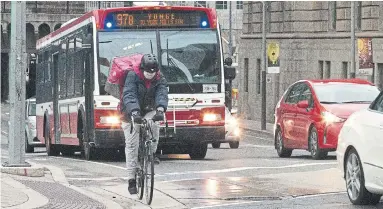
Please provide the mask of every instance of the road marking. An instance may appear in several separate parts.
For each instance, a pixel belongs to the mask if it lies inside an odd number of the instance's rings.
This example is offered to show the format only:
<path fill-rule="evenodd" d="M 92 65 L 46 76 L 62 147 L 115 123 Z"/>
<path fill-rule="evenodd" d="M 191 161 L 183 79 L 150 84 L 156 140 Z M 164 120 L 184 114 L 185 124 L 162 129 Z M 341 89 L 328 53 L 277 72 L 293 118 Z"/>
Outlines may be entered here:
<path fill-rule="evenodd" d="M 308 166 L 323 165 L 335 165 L 338 163 L 334 162 L 332 163 L 317 163 L 297 164 L 283 166 L 271 167 L 241 167 L 225 169 L 210 170 L 200 171 L 181 172 L 167 173 L 161 174 L 162 176 L 171 175 L 178 175 L 193 174 L 197 174 L 216 173 L 224 173 L 240 171 L 248 170 L 261 169 L 274 169 L 293 168 L 304 167 Z"/>
<path fill-rule="evenodd" d="M 50 157 L 57 158 L 66 159 L 79 162 L 84 162 L 96 164 L 101 165 L 107 166 L 120 169 L 126 170 L 126 168 L 124 167 L 112 165 L 110 164 L 97 162 L 84 160 L 78 159 L 69 158 L 58 156 L 52 156 Z"/>
<path fill-rule="evenodd" d="M 103 181 L 120 180 L 128 180 L 128 177 L 108 177 L 92 178 L 83 178 L 69 177 L 66 179 L 71 180 L 88 181 Z"/>
<path fill-rule="evenodd" d="M 305 195 L 293 197 L 293 198 L 298 199 L 308 198 L 317 197 L 330 195 L 343 194 L 347 194 L 347 192 L 343 192 L 345 191 L 341 192 L 331 192 L 319 194 L 315 194 Z"/>

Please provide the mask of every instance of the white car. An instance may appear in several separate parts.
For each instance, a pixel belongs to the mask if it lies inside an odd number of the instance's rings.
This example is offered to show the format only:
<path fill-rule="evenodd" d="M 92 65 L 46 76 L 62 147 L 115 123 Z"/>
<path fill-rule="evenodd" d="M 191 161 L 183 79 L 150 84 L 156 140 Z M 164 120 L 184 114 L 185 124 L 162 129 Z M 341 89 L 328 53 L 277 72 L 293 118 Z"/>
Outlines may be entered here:
<path fill-rule="evenodd" d="M 241 133 L 239 125 L 236 116 L 235 118 L 236 112 L 235 110 L 231 112 L 226 107 L 225 112 L 225 130 L 226 130 L 225 134 L 225 138 L 223 141 L 215 142 L 212 143 L 212 147 L 215 148 L 220 148 L 221 143 L 229 143 L 230 148 L 235 149 L 239 148 L 239 143 L 241 139 Z"/>
<path fill-rule="evenodd" d="M 339 134 L 338 144 L 336 153 L 339 168 L 342 172 L 342 175 L 346 182 L 346 188 L 350 201 L 356 205 L 361 205 L 370 204 L 374 205 L 378 204 L 383 194 L 383 92 L 378 96 L 368 109 L 361 110 L 351 115 L 345 123 Z"/>
<path fill-rule="evenodd" d="M 34 147 L 42 147 L 45 145 L 39 141 L 36 134 L 36 102 L 35 98 L 31 98 L 26 100 L 25 107 L 25 151 L 26 153 L 30 153 L 34 152 Z"/>

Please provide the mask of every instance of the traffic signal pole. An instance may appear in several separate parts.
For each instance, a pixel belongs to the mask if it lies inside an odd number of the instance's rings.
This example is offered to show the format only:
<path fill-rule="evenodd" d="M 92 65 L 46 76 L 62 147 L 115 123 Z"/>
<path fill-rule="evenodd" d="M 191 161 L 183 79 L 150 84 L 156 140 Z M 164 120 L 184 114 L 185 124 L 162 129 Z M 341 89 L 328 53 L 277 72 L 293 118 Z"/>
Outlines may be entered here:
<path fill-rule="evenodd" d="M 266 44 L 266 28 L 267 22 L 266 18 L 267 2 L 263 1 L 263 12 L 262 31 L 262 65 L 263 63 L 261 78 L 261 92 L 262 96 L 261 103 L 261 130 L 266 130 L 266 75 L 267 63 Z"/>

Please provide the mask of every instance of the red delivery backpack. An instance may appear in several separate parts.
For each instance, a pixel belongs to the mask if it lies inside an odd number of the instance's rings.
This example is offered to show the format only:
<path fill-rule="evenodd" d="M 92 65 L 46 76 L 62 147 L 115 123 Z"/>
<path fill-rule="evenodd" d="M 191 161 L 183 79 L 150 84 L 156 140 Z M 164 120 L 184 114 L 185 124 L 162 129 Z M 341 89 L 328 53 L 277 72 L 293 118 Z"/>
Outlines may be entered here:
<path fill-rule="evenodd" d="M 131 71 L 139 72 L 140 63 L 143 56 L 143 54 L 133 54 L 133 55 L 117 57 L 113 58 L 111 66 L 109 71 L 109 75 L 106 82 L 105 87 L 105 91 L 116 98 L 120 99 L 120 103 L 122 100 L 122 93 L 125 82 L 126 76 L 130 70 Z"/>

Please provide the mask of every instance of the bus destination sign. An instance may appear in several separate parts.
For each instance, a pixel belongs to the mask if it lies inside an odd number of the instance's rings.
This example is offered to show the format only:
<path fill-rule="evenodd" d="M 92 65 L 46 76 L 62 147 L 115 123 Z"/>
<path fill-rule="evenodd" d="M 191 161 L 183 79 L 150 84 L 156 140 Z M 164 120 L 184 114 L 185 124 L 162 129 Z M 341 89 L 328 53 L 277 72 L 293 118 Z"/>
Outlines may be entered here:
<path fill-rule="evenodd" d="M 206 27 L 208 24 L 207 16 L 205 13 L 197 11 L 190 12 L 188 11 L 168 11 L 131 11 L 115 12 L 107 16 L 110 17 L 106 19 L 105 28 L 139 28 L 162 27 L 186 27 L 191 28 Z"/>

